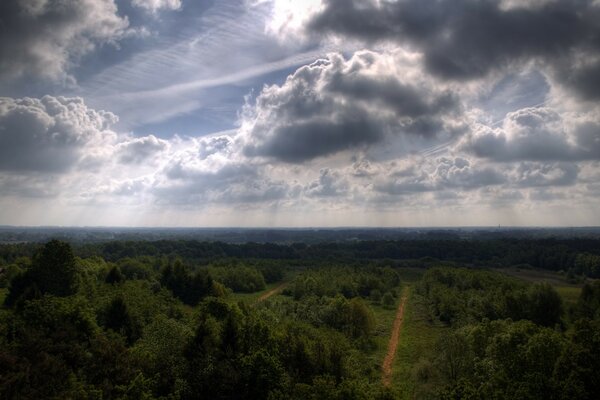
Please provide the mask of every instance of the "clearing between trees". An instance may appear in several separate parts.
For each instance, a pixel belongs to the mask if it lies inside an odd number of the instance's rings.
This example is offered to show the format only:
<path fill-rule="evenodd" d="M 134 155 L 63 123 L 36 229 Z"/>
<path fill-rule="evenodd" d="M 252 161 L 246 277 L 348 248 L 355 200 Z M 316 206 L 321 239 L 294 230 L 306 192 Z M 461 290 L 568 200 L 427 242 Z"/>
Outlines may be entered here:
<path fill-rule="evenodd" d="M 270 297 L 283 291 L 288 284 L 290 282 L 285 282 L 270 290 L 259 297 L 256 301 L 256 303 L 262 302 Z"/>
<path fill-rule="evenodd" d="M 384 386 L 390 386 L 391 383 L 392 369 L 398 345 L 400 332 L 403 325 L 405 304 L 407 300 L 410 288 L 406 287 L 403 292 L 397 311 L 389 343 L 387 352 L 382 365 L 382 378 Z"/>

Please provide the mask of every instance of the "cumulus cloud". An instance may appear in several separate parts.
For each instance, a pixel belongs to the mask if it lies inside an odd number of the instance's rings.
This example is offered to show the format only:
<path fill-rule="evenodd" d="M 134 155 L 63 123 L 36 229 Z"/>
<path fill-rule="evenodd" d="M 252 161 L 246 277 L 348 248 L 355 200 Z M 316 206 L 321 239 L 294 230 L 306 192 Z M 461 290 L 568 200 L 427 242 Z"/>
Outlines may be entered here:
<path fill-rule="evenodd" d="M 480 124 L 474 127 L 470 134 L 465 135 L 460 146 L 461 150 L 470 152 L 480 157 L 502 162 L 526 160 L 533 161 L 560 161 L 600 159 L 600 123 L 596 114 L 592 113 L 584 117 L 574 117 L 566 113 L 560 113 L 550 108 L 542 107 L 538 108 L 525 108 L 508 114 L 501 127 L 495 128 Z"/>
<path fill-rule="evenodd" d="M 214 164 L 196 163 L 194 159 L 187 163 L 181 159 L 172 161 L 161 173 L 151 190 L 159 203 L 194 205 L 198 207 L 203 207 L 210 204 L 253 203 L 277 200 L 285 197 L 289 186 L 281 180 L 275 180 L 262 174 L 256 166 L 237 162 L 228 162 L 224 164 Z"/>
<path fill-rule="evenodd" d="M 519 186 L 526 187 L 568 186 L 572 185 L 576 183 L 579 171 L 579 167 L 573 163 L 521 163 L 515 170 L 513 174 L 514 183 Z"/>
<path fill-rule="evenodd" d="M 318 179 L 308 184 L 305 190 L 307 195 L 310 197 L 336 197 L 344 195 L 348 189 L 348 183 L 344 176 L 338 172 L 327 168 L 320 170 L 319 177 Z"/>
<path fill-rule="evenodd" d="M 214 154 L 219 154 L 226 153 L 233 142 L 229 136 L 217 136 L 206 139 L 200 140 L 199 145 L 199 155 L 201 159 L 205 159 Z"/>
<path fill-rule="evenodd" d="M 407 53 L 377 53 L 362 50 L 348 59 L 338 54 L 331 54 L 326 58 L 300 68 L 281 85 L 266 86 L 256 99 L 255 103 L 247 106 L 243 117 L 241 129 L 245 155 L 267 157 L 290 163 L 299 163 L 347 150 L 364 148 L 391 139 L 400 144 L 399 153 L 411 151 L 454 136 L 458 130 L 454 116 L 460 112 L 460 104 L 457 98 L 446 88 L 423 76 L 419 70 L 417 57 Z"/>
<path fill-rule="evenodd" d="M 98 111 L 88 108 L 82 98 L 71 98 L 46 96 L 40 99 L 30 98 L 15 99 L 9 98 L 0 98 L 0 170 L 17 172 L 22 171 L 57 172 L 66 170 L 75 164 L 83 155 L 84 149 L 115 139 L 115 133 L 109 129 L 117 120 L 116 116 L 110 112 Z"/>
<path fill-rule="evenodd" d="M 181 0 L 132 0 L 132 4 L 137 7 L 143 8 L 152 12 L 156 12 L 162 9 L 173 10 L 177 10 L 181 8 L 182 4 Z"/>
<path fill-rule="evenodd" d="M 453 158 L 441 157 L 436 159 L 430 159 L 414 160 L 409 167 L 403 166 L 390 169 L 387 174 L 382 174 L 373 187 L 376 191 L 392 195 L 408 195 L 419 193 L 459 189 L 467 191 L 506 183 L 506 176 L 501 172 L 489 166 L 474 164 L 465 158 L 457 157 Z"/>
<path fill-rule="evenodd" d="M 426 0 L 322 0 L 320 7 L 312 7 L 310 17 L 304 19 L 304 30 L 319 37 L 328 34 L 358 39 L 370 43 L 382 41 L 388 41 L 411 46 L 424 54 L 424 64 L 429 72 L 444 79 L 465 80 L 484 77 L 491 71 L 521 62 L 540 61 L 541 67 L 549 66 L 562 77 L 564 81 L 586 98 L 600 99 L 600 86 L 597 73 L 600 66 L 598 58 L 589 58 L 592 54 L 597 56 L 600 37 L 600 8 L 596 2 L 589 0 L 546 1 L 542 0 L 516 2 L 511 0 L 499 1 L 477 0 L 442 1 Z M 587 63 L 579 62 L 586 57 Z"/>
<path fill-rule="evenodd" d="M 12 0 L 3 0 L 0 5 L 0 79 L 7 80 L 24 77 L 40 77 L 52 79 L 61 79 L 66 77 L 70 66 L 99 45 L 114 43 L 127 34 L 128 19 L 119 15 L 114 0 L 68 0 L 64 1 L 48 0 L 32 0 L 28 1 Z"/>
<path fill-rule="evenodd" d="M 139 164 L 149 160 L 168 148 L 169 144 L 167 141 L 158 138 L 153 135 L 143 137 L 133 138 L 130 140 L 122 142 L 117 145 L 117 156 L 120 162 L 124 164 Z"/>

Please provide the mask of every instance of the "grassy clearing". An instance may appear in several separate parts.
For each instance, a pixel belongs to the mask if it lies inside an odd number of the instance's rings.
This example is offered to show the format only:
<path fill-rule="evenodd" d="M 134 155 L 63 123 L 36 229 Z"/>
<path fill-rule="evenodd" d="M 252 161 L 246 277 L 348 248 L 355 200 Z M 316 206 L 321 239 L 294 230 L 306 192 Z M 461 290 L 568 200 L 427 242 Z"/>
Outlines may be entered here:
<path fill-rule="evenodd" d="M 375 316 L 376 324 L 373 336 L 373 339 L 376 345 L 376 349 L 369 356 L 369 358 L 372 368 L 377 371 L 381 371 L 381 366 L 386 353 L 391 332 L 396 313 L 397 308 L 401 298 L 401 288 L 397 288 L 398 295 L 394 304 L 392 307 L 385 307 L 380 304 L 371 303 L 370 307 Z"/>
<path fill-rule="evenodd" d="M 236 302 L 240 301 L 245 302 L 249 304 L 254 304 L 260 297 L 266 293 L 282 284 L 284 282 L 274 282 L 276 283 L 267 284 L 264 290 L 252 293 L 232 293 L 231 298 Z"/>
<path fill-rule="evenodd" d="M 404 288 L 419 280 L 425 271 L 424 269 L 414 268 L 399 268 L 395 270 L 400 274 L 401 284 L 396 290 L 397 294 L 394 305 L 390 307 L 384 307 L 383 305 L 371 302 L 370 307 L 374 314 L 376 321 L 376 325 L 373 336 L 373 339 L 376 345 L 376 349 L 369 356 L 370 364 L 374 370 L 381 372 L 381 365 L 386 354 L 393 325 L 399 303 L 401 299 L 402 292 Z M 400 337 L 402 342 L 402 332 Z"/>
<path fill-rule="evenodd" d="M 248 304 L 254 304 L 258 301 L 260 297 L 272 290 L 276 288 L 284 283 L 288 283 L 292 282 L 295 277 L 297 273 L 295 272 L 288 272 L 281 281 L 272 283 L 266 285 L 264 290 L 252 293 L 232 293 L 231 298 L 233 301 L 238 302 L 242 301 Z M 281 293 L 277 293 L 272 296 L 277 296 L 281 295 Z"/>
<path fill-rule="evenodd" d="M 415 374 L 415 366 L 427 358 L 433 358 L 435 344 L 442 333 L 449 328 L 442 325 L 429 322 L 428 311 L 418 295 L 412 291 L 405 308 L 404 322 L 400 337 L 392 378 L 392 388 L 397 392 L 399 399 L 427 398 L 433 382 L 418 383 Z"/>
<path fill-rule="evenodd" d="M 561 296 L 566 305 L 571 305 L 576 303 L 579 297 L 583 283 L 571 283 L 562 275 L 552 271 L 529 269 L 506 268 L 499 271 L 526 281 L 535 283 L 540 282 L 546 282 L 553 286 Z"/>
<path fill-rule="evenodd" d="M 581 292 L 581 287 L 565 286 L 555 286 L 556 291 L 560 294 L 563 300 L 566 305 L 571 305 L 576 304 Z"/>
<path fill-rule="evenodd" d="M 503 268 L 498 270 L 498 271 L 514 277 L 530 282 L 546 282 L 556 287 L 571 287 L 575 288 L 583 286 L 583 283 L 571 283 L 562 275 L 556 272 L 545 270 L 531 269 L 507 268 Z"/>

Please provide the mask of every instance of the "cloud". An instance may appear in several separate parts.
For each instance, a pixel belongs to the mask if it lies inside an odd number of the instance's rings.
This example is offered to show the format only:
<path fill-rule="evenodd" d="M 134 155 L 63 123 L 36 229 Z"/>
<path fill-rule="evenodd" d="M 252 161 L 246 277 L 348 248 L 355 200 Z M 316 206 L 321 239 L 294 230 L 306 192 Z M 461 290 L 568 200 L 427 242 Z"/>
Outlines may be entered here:
<path fill-rule="evenodd" d="M 199 155 L 200 159 L 205 159 L 214 154 L 224 153 L 228 150 L 232 143 L 231 137 L 227 136 L 216 136 L 206 139 L 200 140 L 199 145 Z"/>
<path fill-rule="evenodd" d="M 468 135 L 462 138 L 459 148 L 480 157 L 500 162 L 506 162 L 526 160 L 531 161 L 568 161 L 600 159 L 600 122 L 595 112 L 589 113 L 582 118 L 580 112 L 578 117 L 574 117 L 568 113 L 560 113 L 551 108 L 545 107 L 537 108 L 524 108 L 508 114 L 501 127 L 495 128 L 480 124 L 475 126 Z"/>
<path fill-rule="evenodd" d="M 142 8 L 152 12 L 156 12 L 162 9 L 169 10 L 177 10 L 181 8 L 182 4 L 181 0 L 132 0 L 132 3 L 134 6 Z"/>
<path fill-rule="evenodd" d="M 319 178 L 306 186 L 305 191 L 307 196 L 312 197 L 336 197 L 343 196 L 348 191 L 348 183 L 344 177 L 338 172 L 327 169 L 321 169 L 319 173 Z"/>
<path fill-rule="evenodd" d="M 28 98 L 17 99 L 0 98 L 0 170 L 18 172 L 24 171 L 57 172 L 65 171 L 78 162 L 86 149 L 114 139 L 116 134 L 109 129 L 117 121 L 117 117 L 110 112 L 98 111 L 88 108 L 82 98 L 70 98 L 46 96 L 40 99 Z"/>
<path fill-rule="evenodd" d="M 362 51 L 347 59 L 338 54 L 330 54 L 327 59 L 318 60 L 311 64 L 300 68 L 281 85 L 266 86 L 257 97 L 255 103 L 247 105 L 240 130 L 244 141 L 244 154 L 251 157 L 266 157 L 289 163 L 299 163 L 347 150 L 363 149 L 389 139 L 402 143 L 400 151 L 405 153 L 440 140 L 446 140 L 456 134 L 453 117 L 460 112 L 461 107 L 457 98 L 447 89 L 422 75 L 414 55 L 402 52 L 393 54 Z"/>
<path fill-rule="evenodd" d="M 358 39 L 368 43 L 381 42 L 394 42 L 403 46 L 407 45 L 424 54 L 424 64 L 429 72 L 441 78 L 460 81 L 484 77 L 494 70 L 525 62 L 540 61 L 540 67 L 550 66 L 553 71 L 566 78 L 562 80 L 584 97 L 591 99 L 600 99 L 598 45 L 600 38 L 600 6 L 591 0 L 537 1 L 518 2 L 512 1 L 466 0 L 450 1 L 420 0 L 323 0 L 320 7 L 312 7 L 310 17 L 304 19 L 304 28 L 311 36 L 322 37 L 326 34 Z M 591 62 L 580 64 L 581 55 Z"/>
<path fill-rule="evenodd" d="M 408 168 L 404 165 L 389 169 L 387 173 L 382 173 L 374 185 L 374 191 L 392 195 L 408 195 L 449 190 L 462 190 L 466 191 L 503 184 L 508 180 L 505 174 L 489 166 L 474 164 L 465 158 L 457 157 L 453 158 L 441 157 L 433 160 L 428 159 L 414 160 Z"/>
<path fill-rule="evenodd" d="M 258 167 L 247 163 L 231 161 L 213 164 L 200 161 L 196 159 L 173 159 L 159 175 L 151 190 L 157 201 L 161 204 L 178 204 L 202 207 L 212 204 L 234 204 L 255 203 L 279 200 L 286 197 L 289 187 L 286 183 L 280 180 L 275 180 L 263 175 Z"/>
<path fill-rule="evenodd" d="M 29 78 L 40 77 L 48 79 L 65 79 L 69 68 L 83 56 L 89 53 L 99 45 L 116 42 L 126 35 L 129 23 L 127 18 L 118 15 L 117 7 L 113 0 L 68 0 L 64 1 L 34 0 L 29 1 L 3 0 L 0 5 L 0 80 L 10 81 L 19 78 Z"/>
<path fill-rule="evenodd" d="M 124 164 L 139 164 L 149 160 L 168 148 L 169 144 L 167 141 L 158 138 L 153 135 L 136 138 L 117 144 L 117 156 L 120 162 Z"/>
<path fill-rule="evenodd" d="M 576 164 L 572 163 L 521 163 L 516 169 L 513 176 L 514 182 L 517 186 L 526 187 L 570 186 L 576 184 L 578 175 L 580 169 Z"/>

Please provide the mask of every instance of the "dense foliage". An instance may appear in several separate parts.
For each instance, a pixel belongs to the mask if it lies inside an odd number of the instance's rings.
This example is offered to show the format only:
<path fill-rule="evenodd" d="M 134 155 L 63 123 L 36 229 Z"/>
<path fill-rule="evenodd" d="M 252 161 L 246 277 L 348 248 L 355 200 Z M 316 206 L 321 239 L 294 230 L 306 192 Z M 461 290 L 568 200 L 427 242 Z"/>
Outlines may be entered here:
<path fill-rule="evenodd" d="M 236 291 L 252 292 L 265 288 L 264 272 L 271 280 L 284 277 L 282 268 L 267 262 L 263 265 L 221 262 L 212 266 L 194 265 L 177 258 L 134 256 L 108 262 L 97 256 L 81 259 L 74 257 L 68 244 L 52 240 L 33 255 L 31 263 L 20 262 L 18 272 L 11 277 L 4 308 L 0 314 L 0 398 L 37 399 L 41 398 L 146 399 L 255 399 L 259 398 L 282 399 L 328 398 L 349 399 L 384 398 L 390 394 L 378 384 L 376 366 L 369 362 L 364 349 L 374 325 L 374 316 L 358 292 L 368 295 L 372 286 L 386 291 L 399 283 L 394 271 L 387 269 L 356 270 L 352 281 L 356 287 L 345 298 L 337 285 L 312 304 L 300 305 L 319 317 L 311 319 L 301 317 L 298 312 L 283 306 L 253 307 L 233 301 L 229 293 Z M 392 276 L 392 282 L 383 283 L 382 279 Z M 326 272 L 327 279 L 333 278 L 332 272 Z"/>
<path fill-rule="evenodd" d="M 571 311 L 573 321 L 565 331 L 567 317 L 561 298 L 549 284 L 528 285 L 494 272 L 463 269 L 433 269 L 426 272 L 417 289 L 429 306 L 434 317 L 448 324 L 453 328 L 438 341 L 435 358 L 424 364 L 424 370 L 418 372 L 425 381 L 438 373 L 443 383 L 439 388 L 438 397 L 446 399 L 594 399 L 600 389 L 600 291 L 599 282 L 585 286 L 576 305 Z"/>
<path fill-rule="evenodd" d="M 528 285 L 507 276 L 492 272 L 480 270 L 454 269 L 448 269 L 434 268 L 426 272 L 418 287 L 418 292 L 428 299 L 432 313 L 442 321 L 451 324 L 462 324 L 474 322 L 486 319 L 492 320 L 509 318 L 513 320 L 528 319 L 541 325 L 551 327 L 561 322 L 563 307 L 560 295 L 547 283 Z"/>
<path fill-rule="evenodd" d="M 407 285 L 399 259 L 431 256 L 457 261 L 469 254 L 471 266 L 494 255 L 495 265 L 522 260 L 534 254 L 547 254 L 536 262 L 553 259 L 559 264 L 574 262 L 572 273 L 594 270 L 597 251 L 583 243 L 566 244 L 538 241 L 523 255 L 501 254 L 505 249 L 528 249 L 524 243 L 507 241 L 499 250 L 488 246 L 494 241 L 474 243 L 428 241 L 428 252 L 420 242 L 360 242 L 349 244 L 237 245 L 177 241 L 149 242 L 116 242 L 73 249 L 65 242 L 51 241 L 42 246 L 0 246 L 5 250 L 0 273 L 4 305 L 0 310 L 0 398 L 15 399 L 236 399 L 395 399 L 398 393 L 381 385 L 382 342 L 378 339 L 383 314 L 391 326 L 402 288 Z M 413 297 L 425 310 L 419 317 L 432 326 L 444 327 L 436 346 L 413 367 L 414 384 L 429 388 L 416 393 L 439 399 L 594 399 L 600 391 L 600 281 L 587 281 L 579 297 L 567 304 L 550 284 L 531 284 L 488 269 L 443 267 L 416 270 Z M 282 294 L 259 303 L 259 296 L 281 285 Z M 434 259 L 422 259 L 418 265 L 441 264 Z"/>

